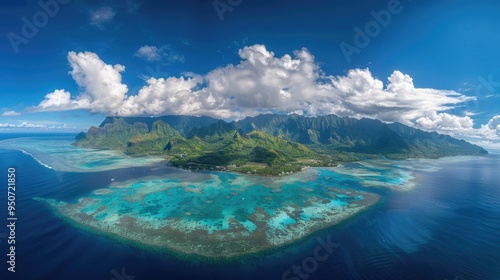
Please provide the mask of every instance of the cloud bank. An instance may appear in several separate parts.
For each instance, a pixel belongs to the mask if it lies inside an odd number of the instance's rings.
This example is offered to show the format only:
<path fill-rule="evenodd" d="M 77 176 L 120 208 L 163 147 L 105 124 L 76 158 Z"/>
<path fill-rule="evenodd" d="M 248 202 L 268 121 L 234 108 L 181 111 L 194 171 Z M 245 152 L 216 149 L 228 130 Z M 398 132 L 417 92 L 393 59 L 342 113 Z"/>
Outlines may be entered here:
<path fill-rule="evenodd" d="M 11 110 L 10 110 L 3 112 L 1 116 L 8 117 L 14 117 L 21 116 L 21 113 Z"/>
<path fill-rule="evenodd" d="M 55 111 L 79 109 L 86 109 L 92 112 L 122 116 L 143 116 L 173 114 L 192 115 L 205 115 L 227 119 L 237 119 L 269 112 L 278 113 L 294 113 L 310 116 L 333 114 L 343 116 L 375 118 L 387 122 L 400 122 L 420 129 L 443 131 L 453 133 L 477 131 L 487 139 L 500 139 L 500 117 L 497 116 L 479 130 L 473 130 L 474 121 L 468 116 L 461 116 L 450 114 L 450 110 L 475 99 L 454 91 L 415 87 L 410 76 L 396 70 L 389 76 L 385 82 L 373 76 L 369 69 L 353 69 L 343 76 L 332 76 L 324 73 L 312 54 L 305 48 L 279 57 L 262 45 L 246 46 L 238 51 L 241 61 L 237 64 L 218 67 L 203 75 L 191 73 L 176 77 L 150 78 L 137 93 L 128 93 L 128 86 L 122 83 L 121 73 L 126 70 L 124 66 L 106 64 L 95 53 L 87 52 L 80 53 L 68 52 L 68 60 L 72 69 L 71 75 L 82 91 L 74 96 L 62 88 L 46 95 L 44 100 L 34 109 L 38 111 Z M 135 54 L 149 60 L 156 60 L 160 55 L 159 48 L 145 45 Z"/>
<path fill-rule="evenodd" d="M 49 125 L 41 123 L 34 123 L 26 121 L 22 121 L 22 122 L 16 124 L 14 123 L 0 123 L 0 130 L 12 130 L 33 129 L 38 129 L 43 130 L 45 129 L 50 130 L 59 129 L 63 130 L 74 129 L 73 127 L 69 127 L 67 124 Z"/>

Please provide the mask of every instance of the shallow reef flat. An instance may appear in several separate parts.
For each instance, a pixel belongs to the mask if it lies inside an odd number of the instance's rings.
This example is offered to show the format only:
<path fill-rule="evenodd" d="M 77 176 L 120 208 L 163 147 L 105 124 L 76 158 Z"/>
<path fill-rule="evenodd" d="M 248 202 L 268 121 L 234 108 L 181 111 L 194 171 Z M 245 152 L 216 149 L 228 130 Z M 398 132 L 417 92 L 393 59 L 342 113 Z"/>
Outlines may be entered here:
<path fill-rule="evenodd" d="M 273 178 L 251 175 L 215 172 L 207 173 L 205 180 L 191 180 L 185 177 L 179 179 L 172 175 L 167 178 L 149 178 L 113 184 L 105 189 L 98 189 L 72 203 L 48 199 L 36 198 L 49 204 L 55 212 L 83 227 L 156 249 L 163 249 L 184 255 L 191 255 L 209 258 L 230 258 L 259 252 L 295 242 L 318 230 L 333 226 L 357 214 L 379 201 L 379 195 L 370 192 L 370 186 L 383 186 L 393 189 L 403 190 L 402 185 L 413 183 L 411 174 L 401 177 L 402 173 L 394 171 L 395 167 L 391 165 L 373 163 L 369 165 L 352 164 L 341 167 L 341 172 L 337 172 L 337 168 L 311 168 L 293 175 Z"/>
<path fill-rule="evenodd" d="M 408 191 L 414 188 L 417 182 L 414 177 L 412 167 L 408 164 L 410 163 L 386 160 L 372 160 L 368 161 L 342 164 L 338 166 L 331 172 L 329 176 L 336 177 L 342 177 L 344 181 L 356 182 L 360 185 L 369 189 L 374 187 L 387 188 L 396 191 Z M 435 168 L 439 168 L 436 165 Z"/>
<path fill-rule="evenodd" d="M 166 160 L 162 157 L 154 156 L 138 158 L 133 158 L 126 155 L 119 151 L 90 149 L 75 147 L 71 145 L 74 139 L 63 139 L 55 137 L 52 139 L 32 137 L 21 137 L 0 141 L 0 148 L 5 149 L 18 150 L 30 156 L 40 164 L 48 168 L 56 171 L 69 172 L 96 172 L 131 167 L 150 166 Z"/>

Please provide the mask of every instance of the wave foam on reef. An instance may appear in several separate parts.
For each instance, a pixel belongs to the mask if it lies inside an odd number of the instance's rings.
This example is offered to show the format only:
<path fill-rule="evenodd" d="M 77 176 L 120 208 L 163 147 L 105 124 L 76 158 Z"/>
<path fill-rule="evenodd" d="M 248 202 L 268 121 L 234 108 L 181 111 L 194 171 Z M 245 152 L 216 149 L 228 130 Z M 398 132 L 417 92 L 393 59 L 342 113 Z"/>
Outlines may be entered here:
<path fill-rule="evenodd" d="M 37 162 L 41 165 L 49 169 L 53 169 L 54 168 L 44 163 L 37 158 L 32 154 L 24 150 L 20 149 L 21 152 L 29 156 L 30 156 Z"/>
<path fill-rule="evenodd" d="M 17 150 L 33 158 L 36 162 L 45 167 L 54 171 L 71 172 L 96 172 L 131 167 L 147 166 L 159 163 L 165 160 L 164 158 L 151 156 L 150 157 L 134 158 L 128 156 L 119 151 L 90 149 L 74 147 L 72 144 L 72 139 L 63 138 L 21 137 L 0 141 L 0 149 Z"/>

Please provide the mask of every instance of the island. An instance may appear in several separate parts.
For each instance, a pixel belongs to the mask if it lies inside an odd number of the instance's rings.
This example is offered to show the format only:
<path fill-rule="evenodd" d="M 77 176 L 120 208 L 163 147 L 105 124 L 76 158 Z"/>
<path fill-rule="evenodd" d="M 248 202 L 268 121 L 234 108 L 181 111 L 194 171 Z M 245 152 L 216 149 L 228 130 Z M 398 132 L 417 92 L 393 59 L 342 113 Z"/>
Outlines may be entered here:
<path fill-rule="evenodd" d="M 85 133 L 79 134 L 74 145 L 79 147 L 122 150 L 127 155 L 138 157 L 153 155 L 161 155 L 167 158 L 172 166 L 197 170 L 214 170 L 238 172 L 252 174 L 281 176 L 300 171 L 307 167 L 317 167 L 334 166 L 341 162 L 349 162 L 382 157 L 389 159 L 430 158 L 463 155 L 478 155 L 487 154 L 486 150 L 476 145 L 434 132 L 427 132 L 398 123 L 387 124 L 373 119 L 358 119 L 333 115 L 310 117 L 293 114 L 289 115 L 265 114 L 230 122 L 207 117 L 179 116 L 145 117 L 107 117 L 99 127 L 92 127 Z"/>
<path fill-rule="evenodd" d="M 90 151 L 84 148 L 117 150 L 133 157 L 163 157 L 175 169 L 162 163 L 154 167 L 170 171 L 152 176 L 142 173 L 136 178 L 111 180 L 105 188 L 98 189 L 69 201 L 60 201 L 48 198 L 33 198 L 46 204 L 59 216 L 75 226 L 150 250 L 169 253 L 184 259 L 221 262 L 278 250 L 284 246 L 301 240 L 323 229 L 331 228 L 369 209 L 381 200 L 381 195 L 388 191 L 410 191 L 417 185 L 419 176 L 413 172 L 414 161 L 401 159 L 418 158 L 437 158 L 447 156 L 488 154 L 483 148 L 467 142 L 433 132 L 427 132 L 396 123 L 389 124 L 370 119 L 357 119 L 332 115 L 317 117 L 267 114 L 230 122 L 207 117 L 177 116 L 149 117 L 107 117 L 100 125 L 78 135 L 72 147 L 83 153 Z"/>

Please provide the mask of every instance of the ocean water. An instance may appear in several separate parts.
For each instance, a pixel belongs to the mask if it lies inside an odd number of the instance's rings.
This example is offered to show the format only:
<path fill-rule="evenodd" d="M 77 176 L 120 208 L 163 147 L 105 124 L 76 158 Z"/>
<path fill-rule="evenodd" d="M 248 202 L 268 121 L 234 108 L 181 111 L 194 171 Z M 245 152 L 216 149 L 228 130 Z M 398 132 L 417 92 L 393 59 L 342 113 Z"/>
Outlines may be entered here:
<path fill-rule="evenodd" d="M 72 139 L 72 135 L 0 135 L 0 168 L 5 191 L 0 191 L 0 279 L 298 279 L 500 279 L 500 158 L 497 154 L 481 157 L 461 157 L 436 160 L 415 160 L 395 162 L 383 160 L 349 164 L 330 169 L 313 169 L 280 179 L 273 179 L 223 173 L 194 173 L 167 167 L 158 159 L 131 159 L 119 154 L 76 149 L 67 145 Z M 197 201 L 195 194 L 210 199 L 200 203 L 202 212 L 174 207 L 156 213 L 166 213 L 188 220 L 201 219 L 208 211 L 220 218 L 220 213 L 230 214 L 231 205 L 245 205 L 248 214 L 255 208 L 257 199 L 271 212 L 289 201 L 303 207 L 311 196 L 331 198 L 332 205 L 342 207 L 362 198 L 362 194 L 341 194 L 339 190 L 366 192 L 380 197 L 379 203 L 337 225 L 318 230 L 293 243 L 227 261 L 205 261 L 180 255 L 173 251 L 155 251 L 132 242 L 80 226 L 54 209 L 48 201 L 77 205 L 81 199 L 106 196 L 98 205 L 107 206 L 116 202 L 118 206 L 95 218 L 105 220 L 105 215 L 135 213 L 151 208 L 128 209 L 129 204 L 119 204 L 123 199 L 149 187 L 180 185 L 185 187 L 170 188 L 171 196 L 155 197 L 155 191 L 138 197 L 136 201 L 161 201 L 161 205 L 187 205 L 171 197 L 185 197 L 188 202 Z M 7 200 L 6 196 L 7 170 L 10 166 L 16 168 L 17 183 L 16 198 L 16 273 L 7 272 Z M 299 220 L 274 213 L 277 218 L 271 228 L 291 227 Z M 241 224 L 249 231 L 255 230 L 255 225 L 241 214 Z M 213 195 L 207 194 L 218 186 L 232 185 Z M 313 219 L 317 211 L 302 214 L 301 220 Z M 330 187 L 330 196 L 324 189 Z"/>

